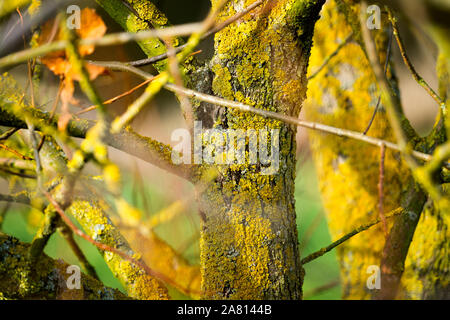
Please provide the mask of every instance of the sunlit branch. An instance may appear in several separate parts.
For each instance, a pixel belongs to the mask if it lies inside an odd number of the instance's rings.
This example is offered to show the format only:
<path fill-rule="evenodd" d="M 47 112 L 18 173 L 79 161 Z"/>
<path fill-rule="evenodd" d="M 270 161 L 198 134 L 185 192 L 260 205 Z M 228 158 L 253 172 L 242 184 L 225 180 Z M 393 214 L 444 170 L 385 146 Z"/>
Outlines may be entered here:
<path fill-rule="evenodd" d="M 238 102 L 228 100 L 218 97 L 201 93 L 190 89 L 180 87 L 174 84 L 167 83 L 163 88 L 175 93 L 182 93 L 191 98 L 217 105 L 236 109 L 245 112 L 250 112 L 265 117 L 279 120 L 283 122 L 339 136 L 357 140 L 380 147 L 384 144 L 388 148 L 392 150 L 401 152 L 402 150 L 399 145 L 381 139 L 370 137 L 359 132 L 338 128 L 318 123 L 306 121 L 278 113 L 257 108 Z M 154 76 L 139 69 L 119 62 L 89 61 L 89 63 L 109 68 L 114 70 L 127 71 L 135 74 L 145 79 L 149 79 Z M 430 161 L 432 157 L 428 154 L 413 150 L 411 154 L 418 159 L 425 161 Z M 450 164 L 445 163 L 445 167 L 450 167 Z"/>
<path fill-rule="evenodd" d="M 86 45 L 107 46 L 123 44 L 132 41 L 142 41 L 151 38 L 158 38 L 182 36 L 189 35 L 196 32 L 202 28 L 203 23 L 190 23 L 192 24 L 187 24 L 164 28 L 165 29 L 154 29 L 142 31 L 135 33 L 124 32 L 107 35 L 101 38 L 89 38 L 81 39 L 76 42 L 78 46 Z M 10 54 L 0 59 L 0 68 L 2 68 L 19 64 L 33 58 L 43 56 L 54 51 L 64 50 L 68 44 L 68 40 L 61 40 L 51 43 L 42 45 L 38 47 L 25 50 Z"/>

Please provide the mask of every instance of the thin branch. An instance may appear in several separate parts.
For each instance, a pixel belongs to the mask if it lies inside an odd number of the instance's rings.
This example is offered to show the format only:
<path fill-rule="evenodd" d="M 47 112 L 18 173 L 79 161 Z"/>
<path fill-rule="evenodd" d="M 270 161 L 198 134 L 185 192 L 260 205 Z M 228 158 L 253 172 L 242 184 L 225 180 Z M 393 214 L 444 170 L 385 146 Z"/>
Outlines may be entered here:
<path fill-rule="evenodd" d="M 341 244 L 350 239 L 354 236 L 362 232 L 367 230 L 373 226 L 377 225 L 382 220 L 378 219 L 376 221 L 359 227 L 327 246 L 309 255 L 301 260 L 301 264 L 305 264 L 310 262 L 322 256 Z M 385 217 L 390 218 L 404 213 L 403 208 L 398 208 L 394 210 L 389 214 Z"/>
<path fill-rule="evenodd" d="M 117 133 L 124 127 L 130 123 L 137 115 L 152 99 L 160 90 L 164 84 L 168 82 L 170 78 L 168 72 L 161 72 L 158 76 L 152 77 L 152 80 L 147 87 L 142 95 L 131 104 L 127 109 L 125 113 L 118 117 L 112 122 L 111 127 L 111 133 Z"/>
<path fill-rule="evenodd" d="M 317 76 L 328 64 L 340 51 L 343 47 L 347 45 L 352 40 L 353 36 L 353 32 L 351 32 L 345 39 L 342 43 L 339 44 L 335 51 L 334 51 L 329 55 L 325 58 L 321 66 L 316 69 L 308 78 L 308 81 L 311 80 Z"/>
<path fill-rule="evenodd" d="M 393 37 L 393 30 L 391 30 L 387 51 L 385 64 L 384 69 L 384 73 L 386 76 L 388 68 L 390 59 L 392 45 Z M 370 121 L 368 125 L 362 134 L 366 135 L 370 129 L 375 119 L 377 112 L 378 112 L 381 101 L 381 93 L 378 98 L 376 106 Z"/>
<path fill-rule="evenodd" d="M 0 140 L 6 140 L 19 130 L 19 128 L 11 128 L 0 135 Z"/>
<path fill-rule="evenodd" d="M 37 179 L 37 177 L 36 175 L 32 175 L 19 172 L 12 171 L 8 169 L 0 167 L 0 171 L 2 171 L 8 174 L 14 175 L 22 178 L 29 179 Z"/>
<path fill-rule="evenodd" d="M 216 33 L 220 31 L 241 18 L 258 7 L 263 3 L 263 0 L 258 0 L 232 17 L 221 23 L 216 25 L 202 36 L 201 41 Z M 126 63 L 132 66 L 143 66 L 155 63 L 168 58 L 168 52 L 159 55 L 144 59 L 133 61 Z M 175 53 L 180 53 L 188 44 L 184 44 L 175 48 L 174 47 Z"/>
<path fill-rule="evenodd" d="M 386 237 L 387 239 L 388 234 L 388 230 L 386 218 L 384 214 L 384 209 L 383 205 L 384 199 L 384 188 L 385 166 L 385 153 L 386 149 L 384 145 L 382 145 L 380 149 L 380 157 L 379 174 L 378 193 L 379 201 L 378 205 L 379 213 L 380 218 L 383 224 L 383 229 Z"/>
<path fill-rule="evenodd" d="M 111 104 L 124 97 L 131 94 L 143 86 L 149 83 L 153 79 L 149 79 L 144 81 L 138 85 L 127 91 L 119 95 L 107 100 L 103 102 L 103 105 L 106 105 Z M 74 114 L 77 116 L 91 111 L 96 109 L 97 108 L 96 104 L 86 108 Z"/>
<path fill-rule="evenodd" d="M 385 97 L 387 114 L 389 119 L 390 124 L 395 135 L 399 147 L 407 163 L 412 169 L 418 166 L 412 155 L 412 148 L 408 144 L 408 139 L 405 134 L 402 123 L 402 119 L 404 119 L 404 115 L 402 111 L 402 107 L 396 97 L 394 92 L 391 87 L 380 63 L 375 44 L 369 29 L 365 26 L 366 19 L 365 14 L 367 7 L 366 1 L 361 1 L 361 14 L 360 16 L 361 32 L 366 49 L 368 59 L 373 70 L 381 90 L 381 94 Z"/>
<path fill-rule="evenodd" d="M 91 45 L 98 46 L 107 46 L 123 44 L 132 41 L 143 41 L 152 38 L 158 38 L 182 36 L 190 35 L 201 30 L 203 23 L 192 23 L 159 29 L 153 29 L 141 31 L 136 33 L 124 32 L 107 35 L 101 38 L 88 38 L 77 40 L 77 46 Z M 54 51 L 64 50 L 67 46 L 69 42 L 66 40 L 59 40 L 61 41 L 52 42 L 48 44 L 44 44 L 38 47 L 24 50 L 8 55 L 0 59 L 0 69 L 9 66 L 17 65 L 30 59 L 42 56 Z"/>
<path fill-rule="evenodd" d="M 322 211 L 318 212 L 311 223 L 308 228 L 303 235 L 301 239 L 300 248 L 302 250 L 307 246 L 313 235 L 324 218 L 324 212 L 321 210 Z"/>
<path fill-rule="evenodd" d="M 0 148 L 5 150 L 11 153 L 12 153 L 18 157 L 23 160 L 33 160 L 33 158 L 31 158 L 22 154 L 14 149 L 11 148 L 6 145 L 0 143 Z"/>
<path fill-rule="evenodd" d="M 332 289 L 340 285 L 340 280 L 338 279 L 335 280 L 326 284 L 313 289 L 305 293 L 303 298 L 306 299 L 308 299 L 314 297 Z"/>
<path fill-rule="evenodd" d="M 425 89 L 428 93 L 438 104 L 441 108 L 445 103 L 431 87 L 417 72 L 410 60 L 406 52 L 405 46 L 401 37 L 397 21 L 397 18 L 393 15 L 391 10 L 388 10 L 389 19 L 393 28 L 394 35 L 400 51 L 403 60 L 408 69 L 417 83 Z"/>
<path fill-rule="evenodd" d="M 175 48 L 172 46 L 171 42 L 172 40 L 170 38 L 165 41 L 168 55 L 168 64 L 171 74 L 174 79 L 176 84 L 181 87 L 184 87 L 182 78 L 180 70 L 179 62 L 176 56 Z M 188 127 L 191 133 L 193 133 L 194 117 L 192 105 L 190 101 L 186 95 L 182 94 L 177 94 L 178 100 L 179 100 L 182 112 Z"/>
<path fill-rule="evenodd" d="M 174 84 L 168 83 L 163 87 L 167 90 L 176 93 L 182 93 L 191 98 L 217 105 L 236 109 L 245 112 L 250 112 L 268 118 L 279 120 L 286 123 L 295 125 L 336 135 L 341 137 L 345 137 L 357 140 L 380 147 L 383 144 L 390 149 L 401 152 L 403 149 L 398 145 L 381 139 L 370 137 L 359 132 L 338 128 L 318 123 L 306 121 L 278 113 L 257 108 L 238 102 L 233 101 L 210 95 L 205 94 L 189 89 L 180 87 Z M 127 71 L 135 74 L 145 79 L 149 79 L 154 76 L 137 68 L 115 61 L 111 62 L 101 61 L 89 61 L 89 63 L 109 68 L 114 70 Z M 430 161 L 433 156 L 414 150 L 410 153 L 418 159 L 425 161 Z M 443 164 L 450 169 L 450 163 Z"/>
<path fill-rule="evenodd" d="M 5 167 L 13 169 L 24 170 L 30 170 L 34 171 L 35 169 L 35 164 L 33 161 L 29 160 L 25 160 L 10 158 L 0 158 L 0 167 Z"/>
<path fill-rule="evenodd" d="M 81 249 L 76 242 L 73 236 L 73 231 L 66 226 L 64 226 L 59 228 L 58 227 L 58 231 L 67 242 L 75 255 L 88 275 L 89 275 L 95 279 L 99 280 L 99 278 L 95 270 L 95 269 L 89 262 L 84 254 Z"/>

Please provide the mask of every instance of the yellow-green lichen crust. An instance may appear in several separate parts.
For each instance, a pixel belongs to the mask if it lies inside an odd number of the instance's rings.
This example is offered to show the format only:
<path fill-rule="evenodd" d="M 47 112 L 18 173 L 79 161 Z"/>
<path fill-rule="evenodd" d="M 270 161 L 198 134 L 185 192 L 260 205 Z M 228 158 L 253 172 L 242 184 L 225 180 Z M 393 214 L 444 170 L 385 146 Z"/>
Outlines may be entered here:
<path fill-rule="evenodd" d="M 100 203 L 93 201 L 77 200 L 71 206 L 68 211 L 80 224 L 85 232 L 93 239 L 106 245 L 122 251 L 135 259 L 139 260 L 140 258 L 129 246 L 127 242 L 110 220 L 105 214 Z M 103 257 L 113 274 L 125 287 L 129 296 L 136 299 L 157 300 L 168 299 L 168 294 L 166 288 L 157 280 L 149 275 L 143 270 L 117 254 L 107 251 L 101 251 Z"/>
<path fill-rule="evenodd" d="M 0 232 L 0 297 L 6 299 L 79 299 L 108 300 L 127 299 L 127 297 L 118 290 L 106 287 L 100 282 L 82 273 L 80 281 L 80 288 L 68 289 L 67 284 L 72 272 L 67 272 L 69 265 L 59 260 L 54 260 L 43 254 L 39 258 L 30 272 L 29 267 L 30 263 L 28 259 L 29 244 L 22 243 L 17 239 Z"/>
<path fill-rule="evenodd" d="M 310 132 L 310 138 L 324 206 L 327 213 L 329 227 L 333 240 L 378 217 L 378 190 L 380 149 L 360 142 L 315 132 Z M 365 55 L 359 44 L 353 41 L 342 48 L 321 73 L 311 80 L 308 85 L 308 99 L 305 103 L 306 114 L 308 119 L 336 127 L 364 132 L 373 114 L 378 98 L 375 79 Z M 385 239 L 382 223 L 340 245 L 337 249 L 343 287 L 343 299 L 366 299 L 371 297 L 373 292 L 367 288 L 368 268 L 372 265 L 379 266 Z M 314 72 L 322 63 L 353 30 L 347 25 L 344 15 L 339 13 L 335 1 L 329 1 L 322 12 L 322 17 L 316 25 L 313 47 L 309 72 Z M 400 206 L 400 199 L 410 175 L 399 154 L 387 150 L 385 162 L 384 195 L 383 205 L 386 213 Z M 378 138 L 392 141 L 393 137 L 385 111 L 382 105 L 368 134 Z M 376 37 L 378 46 L 387 38 L 382 32 L 377 32 Z"/>

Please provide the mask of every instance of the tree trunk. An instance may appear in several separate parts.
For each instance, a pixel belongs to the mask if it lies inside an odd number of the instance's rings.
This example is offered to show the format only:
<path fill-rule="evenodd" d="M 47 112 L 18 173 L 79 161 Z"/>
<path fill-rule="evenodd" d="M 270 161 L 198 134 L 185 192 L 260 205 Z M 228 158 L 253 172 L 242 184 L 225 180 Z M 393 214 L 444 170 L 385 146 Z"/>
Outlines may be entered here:
<path fill-rule="evenodd" d="M 296 128 L 270 119 L 229 109 L 220 109 L 211 107 L 206 113 L 200 106 L 196 110 L 197 120 L 201 120 L 204 128 L 210 127 L 234 130 L 279 130 L 279 166 L 271 174 L 265 174 L 261 161 L 256 164 L 249 163 L 248 157 L 245 163 L 228 166 L 217 166 L 219 174 L 213 185 L 200 195 L 199 206 L 203 216 L 201 238 L 201 260 L 202 282 L 205 298 L 222 299 L 300 299 L 303 273 L 299 258 L 294 192 L 296 143 L 295 142 Z M 314 24 L 318 17 L 323 1 L 303 1 L 283 0 L 268 2 L 253 18 L 249 15 L 218 33 L 215 38 L 215 54 L 210 63 L 210 67 L 213 72 L 212 89 L 216 95 L 287 115 L 298 116 L 306 91 L 306 73 Z M 227 6 L 220 18 L 226 19 L 254 1 L 234 0 Z M 199 173 L 199 180 L 205 179 L 208 166 L 203 166 Z M 246 141 L 247 156 L 249 152 L 249 141 Z M 268 142 L 260 137 L 260 145 Z"/>

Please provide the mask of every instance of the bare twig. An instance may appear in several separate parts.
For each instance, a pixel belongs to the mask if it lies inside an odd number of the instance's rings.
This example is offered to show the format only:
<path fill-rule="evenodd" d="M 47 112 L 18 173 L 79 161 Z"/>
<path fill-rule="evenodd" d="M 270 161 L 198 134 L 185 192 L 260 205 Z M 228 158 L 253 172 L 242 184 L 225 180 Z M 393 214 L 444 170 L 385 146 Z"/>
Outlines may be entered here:
<path fill-rule="evenodd" d="M 2 171 L 8 174 L 14 175 L 22 178 L 31 179 L 37 179 L 37 177 L 36 175 L 24 174 L 26 173 L 12 171 L 8 169 L 0 167 L 0 171 Z"/>
<path fill-rule="evenodd" d="M 165 41 L 168 57 L 168 64 L 171 74 L 174 79 L 176 84 L 181 87 L 184 87 L 179 65 L 179 62 L 176 56 L 175 48 L 172 46 L 171 42 L 172 40 L 170 38 Z M 194 116 L 191 103 L 186 95 L 182 94 L 176 94 L 180 102 L 181 109 L 183 113 L 187 125 L 191 132 L 193 131 Z"/>
<path fill-rule="evenodd" d="M 301 251 L 302 249 L 306 248 L 314 233 L 324 218 L 324 214 L 323 211 L 319 211 L 316 215 L 306 231 L 305 232 L 301 239 L 300 246 Z"/>
<path fill-rule="evenodd" d="M 84 269 L 87 273 L 87 274 L 96 279 L 99 280 L 99 279 L 94 267 L 91 265 L 84 254 L 81 249 L 76 242 L 73 236 L 73 231 L 69 228 L 67 226 L 63 226 L 63 227 L 58 228 L 58 231 L 67 242 Z"/>
<path fill-rule="evenodd" d="M 127 91 L 117 96 L 107 100 L 102 103 L 105 105 L 111 104 L 120 99 L 134 92 L 143 86 L 149 83 L 153 79 L 149 79 L 144 81 L 138 85 Z M 92 105 L 92 106 L 86 108 L 74 114 L 77 115 L 77 116 L 88 112 L 96 109 L 97 107 L 96 105 Z"/>
<path fill-rule="evenodd" d="M 303 298 L 306 299 L 312 298 L 336 287 L 340 284 L 340 280 L 338 279 L 335 280 L 326 284 L 313 289 L 305 293 Z"/>
<path fill-rule="evenodd" d="M 35 165 L 34 161 L 30 160 L 25 160 L 10 158 L 0 158 L 0 167 L 5 167 L 13 169 L 26 170 L 30 170 L 34 171 L 35 169 Z"/>
<path fill-rule="evenodd" d="M 365 25 L 365 14 L 367 7 L 366 1 L 361 1 L 361 13 L 360 18 L 361 28 L 361 32 L 366 49 L 368 59 L 373 70 L 381 90 L 381 94 L 385 97 L 387 115 L 401 152 L 408 165 L 413 169 L 417 167 L 417 163 L 412 154 L 412 149 L 410 145 L 408 145 L 408 139 L 404 132 L 403 121 L 405 119 L 400 102 L 396 99 L 395 94 L 391 87 L 380 63 L 375 44 L 373 40 L 369 29 Z"/>
<path fill-rule="evenodd" d="M 379 201 L 378 205 L 380 218 L 383 224 L 383 227 L 386 238 L 387 238 L 388 234 L 388 230 L 386 218 L 384 214 L 383 201 L 384 203 L 384 186 L 385 164 L 385 153 L 386 149 L 384 145 L 382 145 L 380 149 L 380 157 L 379 176 L 378 191 Z"/>
<path fill-rule="evenodd" d="M 6 140 L 19 130 L 19 128 L 12 128 L 8 130 L 0 135 L 0 140 Z"/>
<path fill-rule="evenodd" d="M 33 160 L 33 158 L 31 158 L 22 154 L 14 149 L 11 148 L 6 145 L 2 144 L 0 144 L 0 148 L 5 150 L 11 153 L 12 153 L 17 156 L 21 159 L 26 160 Z"/>
<path fill-rule="evenodd" d="M 350 239 L 354 236 L 366 230 L 379 223 L 382 220 L 378 219 L 373 222 L 359 227 L 327 246 L 309 255 L 301 260 L 301 263 L 304 264 L 308 263 L 322 256 L 341 244 Z M 385 218 L 389 218 L 403 214 L 404 211 L 402 207 L 394 210 L 389 214 Z"/>
<path fill-rule="evenodd" d="M 388 69 L 391 52 L 393 36 L 393 30 L 391 30 L 387 51 L 385 64 L 384 69 L 384 74 L 386 75 Z M 381 95 L 379 95 L 376 106 L 370 121 L 368 125 L 362 134 L 366 135 L 370 129 L 374 121 L 380 105 L 381 101 Z"/>
<path fill-rule="evenodd" d="M 162 72 L 157 76 L 152 78 L 152 80 L 147 87 L 142 95 L 131 104 L 127 109 L 125 113 L 118 117 L 112 122 L 111 127 L 111 133 L 117 133 L 124 127 L 130 123 L 137 115 L 151 100 L 170 79 L 168 72 Z"/>

